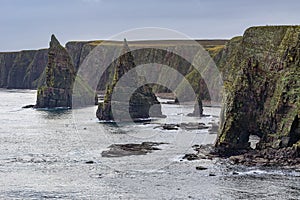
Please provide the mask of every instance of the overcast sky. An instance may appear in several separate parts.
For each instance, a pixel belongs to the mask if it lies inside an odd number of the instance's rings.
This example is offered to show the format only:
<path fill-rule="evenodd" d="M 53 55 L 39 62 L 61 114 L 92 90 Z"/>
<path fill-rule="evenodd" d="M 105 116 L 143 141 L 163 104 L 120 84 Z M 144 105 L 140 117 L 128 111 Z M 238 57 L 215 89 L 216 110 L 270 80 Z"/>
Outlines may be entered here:
<path fill-rule="evenodd" d="M 193 38 L 202 39 L 213 38 L 231 38 L 237 35 L 242 35 L 244 31 L 247 27 L 259 25 L 288 24 L 300 24 L 300 5 L 299 0 L 218 0 L 0 0 L 0 22 L 1 26 L 0 37 L 0 51 L 8 51 L 26 49 L 47 48 L 51 33 L 54 33 L 63 44 L 71 40 L 82 40 L 105 39 L 128 29 L 146 27 L 160 27 L 172 29 L 183 33 Z"/>

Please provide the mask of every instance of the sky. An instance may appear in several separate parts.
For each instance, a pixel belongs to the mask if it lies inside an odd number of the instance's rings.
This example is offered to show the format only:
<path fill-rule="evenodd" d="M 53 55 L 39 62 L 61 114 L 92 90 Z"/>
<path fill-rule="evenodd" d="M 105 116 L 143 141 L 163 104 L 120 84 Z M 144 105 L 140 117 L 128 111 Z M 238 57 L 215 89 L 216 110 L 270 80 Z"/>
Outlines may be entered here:
<path fill-rule="evenodd" d="M 0 51 L 13 51 L 25 49 L 32 49 L 47 48 L 48 46 L 51 34 L 55 34 L 63 45 L 68 41 L 81 40 L 107 39 L 120 32 L 136 28 L 151 27 L 158 27 L 170 29 L 181 32 L 191 38 L 200 39 L 229 39 L 240 34 L 241 36 L 247 27 L 262 25 L 279 25 L 284 24 L 291 25 L 300 24 L 300 0 L 200 0 L 0 0 Z"/>

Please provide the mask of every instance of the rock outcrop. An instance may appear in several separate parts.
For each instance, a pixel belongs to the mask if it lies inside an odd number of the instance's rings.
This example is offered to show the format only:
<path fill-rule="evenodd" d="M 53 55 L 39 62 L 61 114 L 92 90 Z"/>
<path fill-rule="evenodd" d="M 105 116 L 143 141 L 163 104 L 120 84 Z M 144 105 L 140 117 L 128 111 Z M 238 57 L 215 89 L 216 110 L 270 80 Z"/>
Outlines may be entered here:
<path fill-rule="evenodd" d="M 61 46 L 59 42 L 54 35 L 51 35 L 50 47 L 48 51 L 48 63 L 46 69 L 46 84 L 38 89 L 36 107 L 39 108 L 44 108 L 65 107 L 72 108 L 72 94 L 73 84 L 75 80 L 75 76 L 76 76 L 74 68 L 69 55 L 65 48 Z"/>
<path fill-rule="evenodd" d="M 224 93 L 222 114 L 220 132 L 215 145 L 217 153 L 223 155 L 232 155 L 246 150 L 250 148 L 249 139 L 250 134 L 254 134 L 262 137 L 257 145 L 257 151 L 270 148 L 273 149 L 285 149 L 289 152 L 293 151 L 296 157 L 300 155 L 300 50 L 300 26 L 267 26 L 265 27 L 253 27 L 246 30 L 243 37 L 233 38 L 225 47 L 219 61 L 219 66 L 223 73 L 225 93 Z"/>
<path fill-rule="evenodd" d="M 120 57 L 111 64 L 114 66 L 114 77 L 111 83 L 107 87 L 105 96 L 104 101 L 99 104 L 98 109 L 96 115 L 99 120 L 129 121 L 133 120 L 134 121 L 138 120 L 142 118 L 156 117 L 160 117 L 162 116 L 160 103 L 159 102 L 149 86 L 144 84 L 143 83 L 143 77 L 140 77 L 135 70 L 136 66 L 134 60 L 127 43 L 125 39 Z M 126 75 L 130 76 L 126 79 L 121 79 Z M 117 84 L 121 84 L 118 86 Z"/>

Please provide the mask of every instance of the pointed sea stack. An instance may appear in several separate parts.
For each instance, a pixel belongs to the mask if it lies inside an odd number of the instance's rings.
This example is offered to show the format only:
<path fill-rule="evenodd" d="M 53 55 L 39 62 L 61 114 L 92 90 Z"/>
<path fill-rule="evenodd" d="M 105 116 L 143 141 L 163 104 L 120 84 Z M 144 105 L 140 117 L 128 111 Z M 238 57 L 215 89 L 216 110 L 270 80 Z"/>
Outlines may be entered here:
<path fill-rule="evenodd" d="M 136 66 L 134 60 L 127 43 L 125 38 L 120 58 L 119 58 L 112 63 L 114 67 L 114 74 L 112 82 L 108 85 L 106 89 L 106 93 L 104 98 L 104 102 L 99 103 L 98 108 L 96 115 L 99 120 L 129 121 L 133 120 L 134 121 L 140 120 L 141 118 L 158 117 L 163 117 L 161 110 L 161 106 L 159 102 L 149 86 L 145 84 L 145 78 L 138 75 L 138 74 L 134 69 Z M 122 78 L 125 74 L 126 78 Z"/>
<path fill-rule="evenodd" d="M 46 69 L 46 81 L 45 85 L 39 88 L 37 93 L 37 97 L 36 108 L 46 108 L 65 107 L 72 108 L 72 87 L 76 76 L 74 68 L 70 57 L 68 53 L 65 48 L 61 46 L 59 42 L 54 35 L 51 36 L 50 47 L 48 53 L 48 63 Z"/>

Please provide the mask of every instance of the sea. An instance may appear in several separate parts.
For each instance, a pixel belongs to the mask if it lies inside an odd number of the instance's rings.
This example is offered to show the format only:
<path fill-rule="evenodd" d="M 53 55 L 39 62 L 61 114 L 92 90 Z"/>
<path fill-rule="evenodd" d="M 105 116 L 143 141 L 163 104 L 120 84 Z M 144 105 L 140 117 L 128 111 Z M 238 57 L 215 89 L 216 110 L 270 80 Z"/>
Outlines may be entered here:
<path fill-rule="evenodd" d="M 194 153 L 192 145 L 211 144 L 215 142 L 217 135 L 210 133 L 208 129 L 198 130 L 163 130 L 161 125 L 165 123 L 176 123 L 200 122 L 208 125 L 219 122 L 220 107 L 204 107 L 204 112 L 207 116 L 200 118 L 187 116 L 193 109 L 193 105 L 189 104 L 178 105 L 174 104 L 162 104 L 162 112 L 168 117 L 160 119 L 154 119 L 149 123 L 120 123 L 116 124 L 99 122 L 95 115 L 97 106 L 75 109 L 25 109 L 21 107 L 30 104 L 35 104 L 36 98 L 36 90 L 14 90 L 0 89 L 0 96 L 0 199 L 210 199 L 300 199 L 300 171 L 280 168 L 247 167 L 232 165 L 227 159 L 205 159 L 190 161 L 181 158 L 188 153 Z M 102 157 L 102 152 L 108 150 L 111 144 L 139 144 L 143 142 L 155 142 L 164 143 L 156 147 L 159 148 L 144 155 L 136 155 L 113 157 Z M 208 168 L 205 170 L 196 170 L 198 166 Z"/>

